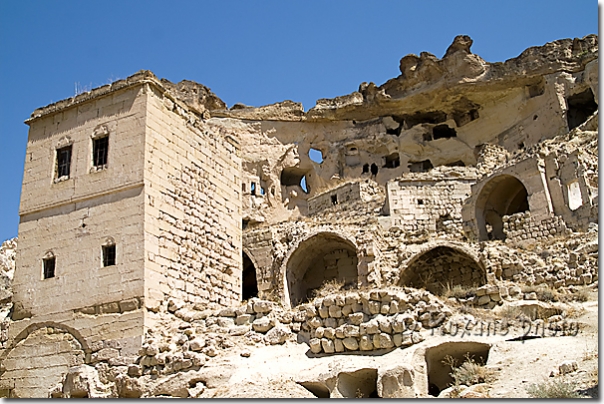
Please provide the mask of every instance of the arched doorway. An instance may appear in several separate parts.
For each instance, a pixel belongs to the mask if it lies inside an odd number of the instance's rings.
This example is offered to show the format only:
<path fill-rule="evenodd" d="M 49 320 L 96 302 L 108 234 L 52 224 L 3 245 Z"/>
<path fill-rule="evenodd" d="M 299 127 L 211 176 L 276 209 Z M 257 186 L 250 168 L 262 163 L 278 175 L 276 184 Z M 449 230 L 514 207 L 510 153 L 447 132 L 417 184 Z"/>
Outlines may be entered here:
<path fill-rule="evenodd" d="M 473 258 L 465 252 L 446 246 L 438 246 L 420 254 L 410 262 L 404 271 L 399 282 L 400 286 L 410 286 L 416 288 L 423 288 L 435 294 L 440 295 L 447 289 L 458 285 L 470 287 L 482 285 L 486 283 L 486 275 L 483 267 Z"/>
<path fill-rule="evenodd" d="M 505 234 L 503 230 L 503 216 L 524 212 L 529 210 L 528 197 L 528 193 L 526 188 L 520 180 L 510 175 L 501 175 L 493 178 L 483 186 L 476 203 L 476 218 L 478 226 L 480 240 L 505 240 Z"/>
<path fill-rule="evenodd" d="M 295 306 L 312 297 L 314 291 L 327 281 L 334 280 L 344 283 L 344 287 L 356 287 L 358 280 L 358 260 L 356 248 L 350 241 L 332 233 L 319 233 L 302 242 L 291 255 L 286 265 L 286 284 L 291 305 Z"/>
<path fill-rule="evenodd" d="M 86 354 L 85 349 L 78 338 L 68 331 L 64 329 L 51 326 L 43 326 L 34 324 L 30 333 L 26 335 L 28 328 L 23 333 L 23 338 L 16 343 L 0 360 L 4 366 L 4 371 L 0 376 L 0 386 L 7 386 L 10 390 L 10 397 L 20 398 L 48 398 L 49 389 L 60 383 L 70 367 L 84 364 Z"/>
<path fill-rule="evenodd" d="M 247 300 L 253 297 L 258 297 L 258 290 L 256 273 L 256 269 L 252 261 L 247 254 L 243 251 L 243 259 L 242 282 L 242 300 Z"/>

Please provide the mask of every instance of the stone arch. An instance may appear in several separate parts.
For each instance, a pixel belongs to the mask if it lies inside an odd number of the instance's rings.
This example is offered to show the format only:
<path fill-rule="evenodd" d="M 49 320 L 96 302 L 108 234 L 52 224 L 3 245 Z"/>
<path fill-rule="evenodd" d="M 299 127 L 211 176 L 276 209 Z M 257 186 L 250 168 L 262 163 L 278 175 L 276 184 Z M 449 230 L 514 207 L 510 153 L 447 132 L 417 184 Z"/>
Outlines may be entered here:
<path fill-rule="evenodd" d="M 86 363 L 90 353 L 89 346 L 79 333 L 71 327 L 51 322 L 32 324 L 18 334 L 11 342 L 9 346 L 0 359 L 2 366 L 0 373 L 0 386 L 4 386 L 12 391 L 10 396 L 34 398 L 48 398 L 49 389 L 62 380 L 70 367 Z"/>
<path fill-rule="evenodd" d="M 343 282 L 348 287 L 357 287 L 359 272 L 358 266 L 359 262 L 358 248 L 354 240 L 344 235 L 328 231 L 319 231 L 309 235 L 292 248 L 284 260 L 282 268 L 284 287 L 284 297 L 287 304 L 293 306 L 300 304 L 310 297 L 313 290 L 321 286 L 325 281 L 336 280 Z"/>
<path fill-rule="evenodd" d="M 480 240 L 490 240 L 494 239 L 505 240 L 505 234 L 503 230 L 503 216 L 526 211 L 529 211 L 528 192 L 526 186 L 516 176 L 505 174 L 501 174 L 492 178 L 485 183 L 477 197 L 475 205 L 475 215 L 477 223 Z"/>
<path fill-rule="evenodd" d="M 478 256 L 472 250 L 450 243 L 439 243 L 437 244 L 430 244 L 423 248 L 411 258 L 407 262 L 399 280 L 399 286 L 409 286 L 417 288 L 423 288 L 437 295 L 443 293 L 446 289 L 457 285 L 469 287 L 482 285 L 486 283 L 486 271 Z"/>
<path fill-rule="evenodd" d="M 258 267 L 254 258 L 252 254 L 250 254 L 248 250 L 242 247 L 242 282 L 241 280 L 242 288 L 242 300 L 247 300 L 252 297 L 258 297 Z"/>

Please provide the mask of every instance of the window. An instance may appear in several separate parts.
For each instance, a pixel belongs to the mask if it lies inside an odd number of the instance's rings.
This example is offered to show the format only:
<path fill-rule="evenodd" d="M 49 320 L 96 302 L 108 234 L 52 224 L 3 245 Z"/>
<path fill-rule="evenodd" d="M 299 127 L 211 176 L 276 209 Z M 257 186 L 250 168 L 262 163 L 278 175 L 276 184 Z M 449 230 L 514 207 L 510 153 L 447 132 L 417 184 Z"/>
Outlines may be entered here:
<path fill-rule="evenodd" d="M 55 275 L 55 265 L 56 261 L 54 256 L 49 256 L 43 259 L 43 279 L 53 278 Z"/>
<path fill-rule="evenodd" d="M 104 137 L 93 139 L 93 166 L 96 168 L 101 168 L 107 164 L 108 148 L 108 136 L 104 136 Z"/>
<path fill-rule="evenodd" d="M 72 146 L 69 146 L 57 149 L 57 178 L 63 178 L 61 177 L 69 178 L 70 174 L 70 169 L 72 150 Z"/>
<path fill-rule="evenodd" d="M 116 246 L 114 245 L 107 245 L 102 247 L 103 263 L 103 267 L 111 266 L 116 264 Z"/>

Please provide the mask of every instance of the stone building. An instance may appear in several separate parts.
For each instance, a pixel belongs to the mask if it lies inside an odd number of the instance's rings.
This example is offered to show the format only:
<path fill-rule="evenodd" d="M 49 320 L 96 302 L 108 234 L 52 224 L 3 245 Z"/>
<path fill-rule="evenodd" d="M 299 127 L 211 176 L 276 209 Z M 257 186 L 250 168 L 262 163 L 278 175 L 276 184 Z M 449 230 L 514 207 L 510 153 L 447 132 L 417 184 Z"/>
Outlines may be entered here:
<path fill-rule="evenodd" d="M 587 284 L 597 279 L 597 266 L 575 262 L 572 275 L 546 261 L 526 271 L 510 265 L 510 260 L 574 232 L 586 232 L 598 219 L 597 157 L 598 103 L 598 36 L 591 35 L 581 39 L 565 39 L 530 49 L 503 63 L 488 63 L 470 51 L 472 39 L 459 35 L 441 59 L 428 53 L 404 56 L 400 63 L 401 75 L 380 86 L 364 83 L 352 95 L 320 100 L 310 111 L 291 101 L 255 108 L 239 104 L 229 108 L 204 86 L 186 80 L 175 85 L 143 70 L 128 78 L 37 110 L 26 123 L 30 126 L 21 199 L 19 237 L 10 329 L 1 355 L 0 388 L 20 396 L 45 397 L 71 366 L 82 364 L 123 366 L 140 351 L 146 335 L 171 315 L 188 310 L 225 309 L 253 297 L 278 300 L 287 310 L 311 300 L 314 291 L 329 282 L 341 283 L 344 289 L 396 287 L 412 287 L 438 294 L 451 287 L 501 284 L 509 281 L 560 286 Z"/>

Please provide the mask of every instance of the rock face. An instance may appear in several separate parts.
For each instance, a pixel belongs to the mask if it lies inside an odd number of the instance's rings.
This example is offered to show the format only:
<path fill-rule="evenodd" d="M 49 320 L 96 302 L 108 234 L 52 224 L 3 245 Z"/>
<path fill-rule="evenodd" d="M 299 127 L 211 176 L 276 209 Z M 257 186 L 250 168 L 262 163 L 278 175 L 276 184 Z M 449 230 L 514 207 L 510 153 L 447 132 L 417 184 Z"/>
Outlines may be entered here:
<path fill-rule="evenodd" d="M 28 154 L 54 157 L 26 160 L 19 243 L 11 239 L 0 247 L 0 396 L 41 397 L 311 397 L 371 397 L 410 398 L 427 396 L 430 377 L 444 396 L 489 397 L 488 385 L 447 389 L 449 377 L 441 358 L 417 358 L 433 336 L 444 339 L 482 330 L 484 324 L 469 314 L 472 310 L 510 316 L 485 325 L 508 333 L 513 321 L 549 328 L 568 336 L 565 311 L 556 305 L 539 301 L 594 285 L 598 279 L 598 37 L 558 40 L 529 50 L 503 63 L 489 63 L 471 52 L 472 38 L 458 35 L 441 59 L 427 52 L 402 57 L 399 76 L 381 85 L 363 83 L 349 95 L 321 100 L 306 113 L 300 103 L 285 101 L 256 108 L 238 104 L 230 108 L 205 86 L 186 80 L 174 84 L 147 71 L 34 111 L 29 121 Z M 262 373 L 272 351 L 290 357 L 296 349 L 319 366 L 285 380 L 269 380 Z M 572 362 L 559 365 L 557 373 L 575 372 Z M 392 353 L 401 355 L 397 364 L 379 361 Z M 234 371 L 247 367 L 246 378 Z M 428 373 L 441 368 L 440 378 Z"/>

